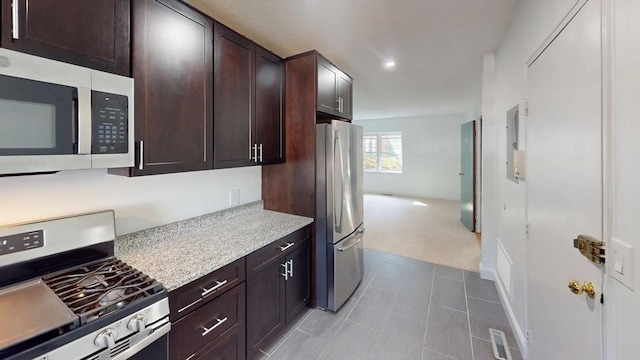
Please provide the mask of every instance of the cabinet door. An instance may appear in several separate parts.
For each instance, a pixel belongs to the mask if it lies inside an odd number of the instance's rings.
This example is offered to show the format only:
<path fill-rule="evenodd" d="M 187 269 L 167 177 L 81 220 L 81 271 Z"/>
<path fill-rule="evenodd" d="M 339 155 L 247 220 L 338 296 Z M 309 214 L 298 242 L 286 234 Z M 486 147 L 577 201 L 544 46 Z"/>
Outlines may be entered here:
<path fill-rule="evenodd" d="M 311 254 L 310 241 L 306 240 L 304 244 L 287 256 L 286 261 L 288 261 L 290 270 L 289 278 L 286 282 L 286 321 L 287 323 L 294 319 L 297 314 L 304 308 L 309 301 L 310 297 L 310 271 L 311 261 L 310 256 Z"/>
<path fill-rule="evenodd" d="M 256 136 L 254 142 L 260 146 L 258 164 L 266 164 L 284 163 L 285 159 L 284 148 L 284 119 L 283 114 L 284 92 L 284 63 L 281 58 L 259 47 L 256 47 L 255 68 L 255 95 L 256 111 L 255 115 L 256 129 Z"/>
<path fill-rule="evenodd" d="M 338 96 L 341 102 L 341 107 L 340 116 L 348 119 L 352 119 L 352 81 L 350 77 L 345 74 L 341 72 L 339 76 L 338 83 Z"/>
<path fill-rule="evenodd" d="M 140 0 L 133 3 L 134 18 L 133 37 L 133 73 L 135 80 L 136 167 L 132 169 L 132 175 L 143 175 L 207 169 L 212 169 L 212 129 L 213 115 L 212 70 L 213 66 L 212 41 L 212 24 L 209 19 L 178 1 L 166 0 Z"/>
<path fill-rule="evenodd" d="M 130 0 L 39 0 L 35 1 L 19 0 L 2 0 L 2 16 L 1 41 L 2 47 L 14 50 L 126 76 L 130 76 Z M 17 4 L 18 15 L 16 24 L 12 16 L 12 4 Z M 18 30 L 16 35 L 14 28 Z"/>
<path fill-rule="evenodd" d="M 254 165 L 252 147 L 254 143 L 252 139 L 253 133 L 255 131 L 253 117 L 255 113 L 254 92 L 254 74 L 255 46 L 252 42 L 222 25 L 216 23 L 214 38 L 214 93 L 215 109 L 214 132 L 214 168 L 225 168 Z"/>
<path fill-rule="evenodd" d="M 258 352 L 261 347 L 267 344 L 277 335 L 285 322 L 285 281 L 283 275 L 285 270 L 283 266 L 284 258 L 281 258 L 249 277 L 247 281 L 247 354 L 249 359 Z"/>
<path fill-rule="evenodd" d="M 317 110 L 325 113 L 338 115 L 337 90 L 338 70 L 331 64 L 320 56 L 317 56 Z"/>

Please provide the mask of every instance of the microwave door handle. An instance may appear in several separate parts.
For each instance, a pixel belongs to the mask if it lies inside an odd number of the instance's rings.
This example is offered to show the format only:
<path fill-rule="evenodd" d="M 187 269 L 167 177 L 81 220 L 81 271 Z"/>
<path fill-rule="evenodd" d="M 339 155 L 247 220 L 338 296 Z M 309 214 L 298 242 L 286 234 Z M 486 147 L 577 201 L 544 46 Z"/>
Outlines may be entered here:
<path fill-rule="evenodd" d="M 82 87 L 78 87 L 78 119 L 77 123 L 78 129 L 78 154 L 91 154 L 91 149 L 92 132 L 91 125 L 91 89 Z"/>

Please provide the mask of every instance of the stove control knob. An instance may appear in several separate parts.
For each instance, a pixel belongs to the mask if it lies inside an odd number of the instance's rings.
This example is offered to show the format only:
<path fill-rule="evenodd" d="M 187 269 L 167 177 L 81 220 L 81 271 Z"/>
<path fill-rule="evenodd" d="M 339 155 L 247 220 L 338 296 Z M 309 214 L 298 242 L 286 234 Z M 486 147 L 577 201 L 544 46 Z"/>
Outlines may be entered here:
<path fill-rule="evenodd" d="M 102 348 L 111 348 L 115 346 L 116 338 L 117 340 L 118 335 L 116 331 L 108 328 L 103 331 L 95 338 L 94 343 L 97 347 Z"/>
<path fill-rule="evenodd" d="M 127 328 L 132 331 L 136 332 L 140 332 L 144 330 L 146 325 L 146 318 L 141 314 L 136 314 L 128 323 Z"/>

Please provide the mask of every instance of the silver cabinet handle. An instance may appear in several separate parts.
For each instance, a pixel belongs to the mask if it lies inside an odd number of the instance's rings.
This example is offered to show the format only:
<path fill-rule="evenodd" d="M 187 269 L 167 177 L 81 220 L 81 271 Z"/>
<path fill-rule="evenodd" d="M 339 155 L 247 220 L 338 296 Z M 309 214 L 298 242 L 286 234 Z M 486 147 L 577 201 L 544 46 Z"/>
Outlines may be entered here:
<path fill-rule="evenodd" d="M 287 261 L 289 274 L 289 277 L 292 278 L 294 277 L 293 270 L 293 259 L 291 259 Z"/>
<path fill-rule="evenodd" d="M 258 161 L 258 154 L 257 156 L 258 148 L 258 144 L 254 144 L 252 147 L 253 153 L 253 157 L 250 156 L 250 159 L 256 162 Z"/>
<path fill-rule="evenodd" d="M 361 237 L 357 240 L 355 241 L 351 244 L 347 246 L 343 247 L 337 248 L 337 250 L 343 252 L 357 245 L 362 239 Z"/>
<path fill-rule="evenodd" d="M 262 163 L 263 159 L 263 144 L 259 144 L 259 162 Z"/>
<path fill-rule="evenodd" d="M 194 305 L 202 301 L 203 300 L 202 297 L 198 299 L 182 308 L 178 310 L 178 313 L 180 313 Z"/>
<path fill-rule="evenodd" d="M 140 148 L 139 155 L 139 161 L 138 168 L 139 170 L 143 170 L 144 166 L 144 141 L 141 140 L 139 150 Z"/>
<path fill-rule="evenodd" d="M 339 112 L 342 113 L 343 113 L 343 98 L 341 97 L 339 98 L 340 102 L 340 107 Z"/>
<path fill-rule="evenodd" d="M 288 262 L 286 262 L 282 264 L 279 265 L 285 268 L 283 274 L 281 274 L 285 279 L 285 281 L 288 280 L 289 273 L 288 268 Z"/>
<path fill-rule="evenodd" d="M 12 36 L 13 39 L 18 40 L 19 38 L 19 15 L 18 0 L 12 0 Z"/>
<path fill-rule="evenodd" d="M 337 102 L 337 107 L 336 109 L 339 113 L 340 111 L 340 98 L 339 98 L 335 101 Z"/>
<path fill-rule="evenodd" d="M 203 327 L 204 332 L 202 334 L 203 338 L 205 336 L 218 327 L 228 320 L 228 317 L 226 317 L 222 319 L 216 318 L 217 323 L 211 327 L 209 328 Z"/>
<path fill-rule="evenodd" d="M 201 297 L 203 297 L 218 289 L 228 283 L 228 282 L 226 279 L 222 281 L 216 281 L 216 285 L 210 289 L 202 288 L 203 292 L 202 291 Z"/>
<path fill-rule="evenodd" d="M 287 245 L 284 245 L 280 247 L 281 251 L 285 251 L 291 247 L 296 243 L 292 242 L 292 243 L 287 242 Z"/>

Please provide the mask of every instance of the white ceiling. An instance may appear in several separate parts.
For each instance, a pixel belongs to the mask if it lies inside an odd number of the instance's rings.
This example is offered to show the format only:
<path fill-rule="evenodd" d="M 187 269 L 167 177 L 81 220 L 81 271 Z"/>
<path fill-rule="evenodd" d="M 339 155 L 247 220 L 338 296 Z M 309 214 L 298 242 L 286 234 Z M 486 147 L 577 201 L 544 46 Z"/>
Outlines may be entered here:
<path fill-rule="evenodd" d="M 450 113 L 467 113 L 471 118 L 479 115 L 481 99 L 482 55 L 494 51 L 508 22 L 515 0 L 249 0 L 186 0 L 191 4 L 221 22 L 279 55 L 286 57 L 313 49 L 317 50 L 354 78 L 354 119 L 368 119 Z M 397 64 L 394 70 L 386 70 L 382 65 L 392 58 Z"/>

